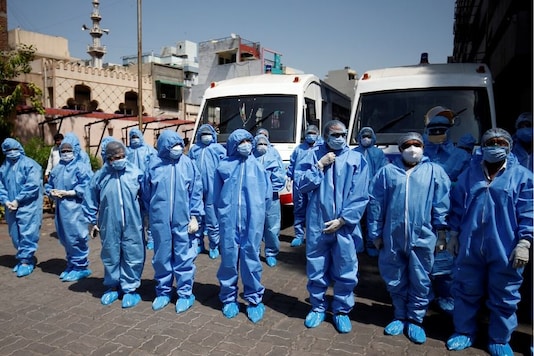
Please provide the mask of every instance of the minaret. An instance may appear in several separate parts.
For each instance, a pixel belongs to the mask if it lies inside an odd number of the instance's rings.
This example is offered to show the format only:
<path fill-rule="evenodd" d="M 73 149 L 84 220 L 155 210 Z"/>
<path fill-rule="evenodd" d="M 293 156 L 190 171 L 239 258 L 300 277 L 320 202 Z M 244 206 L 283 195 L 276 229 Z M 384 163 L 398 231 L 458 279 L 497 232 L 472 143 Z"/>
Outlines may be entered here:
<path fill-rule="evenodd" d="M 89 30 L 92 38 L 92 45 L 88 46 L 88 50 L 87 53 L 91 56 L 92 60 L 92 66 L 96 68 L 102 68 L 102 58 L 106 52 L 106 47 L 101 45 L 101 41 L 100 40 L 103 34 L 104 33 L 108 34 L 110 30 L 106 29 L 101 29 L 100 26 L 101 17 L 99 13 L 99 0 L 92 0 L 93 8 L 91 15 L 92 27 L 88 28 L 85 24 L 82 26 L 82 30 Z"/>

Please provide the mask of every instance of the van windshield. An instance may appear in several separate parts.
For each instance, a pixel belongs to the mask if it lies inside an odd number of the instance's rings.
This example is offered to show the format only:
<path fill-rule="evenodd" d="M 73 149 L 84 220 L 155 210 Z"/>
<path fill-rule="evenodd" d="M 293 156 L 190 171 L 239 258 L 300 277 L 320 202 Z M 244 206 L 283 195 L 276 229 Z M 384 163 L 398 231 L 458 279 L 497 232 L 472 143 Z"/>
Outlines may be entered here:
<path fill-rule="evenodd" d="M 215 127 L 218 134 L 218 142 L 225 142 L 230 134 L 235 130 L 240 128 L 248 130 L 253 136 L 259 128 L 266 128 L 269 132 L 269 139 L 271 143 L 286 143 L 295 141 L 296 113 L 297 97 L 293 95 L 263 95 L 234 96 L 215 98 L 206 100 L 206 104 L 201 114 L 200 123 L 204 124 L 208 123 Z"/>
<path fill-rule="evenodd" d="M 490 105 L 487 91 L 483 88 L 440 88 L 399 90 L 362 94 L 359 101 L 355 117 L 359 125 L 354 125 L 354 131 L 351 136 L 351 145 L 357 144 L 357 136 L 361 127 L 371 127 L 375 131 L 378 145 L 388 145 L 395 144 L 399 134 L 414 131 L 424 133 L 424 116 L 429 109 L 436 106 L 442 106 L 450 109 L 457 114 L 454 125 L 450 130 L 450 139 L 455 143 L 463 134 L 470 133 L 478 140 L 482 133 L 491 127 L 491 118 Z"/>

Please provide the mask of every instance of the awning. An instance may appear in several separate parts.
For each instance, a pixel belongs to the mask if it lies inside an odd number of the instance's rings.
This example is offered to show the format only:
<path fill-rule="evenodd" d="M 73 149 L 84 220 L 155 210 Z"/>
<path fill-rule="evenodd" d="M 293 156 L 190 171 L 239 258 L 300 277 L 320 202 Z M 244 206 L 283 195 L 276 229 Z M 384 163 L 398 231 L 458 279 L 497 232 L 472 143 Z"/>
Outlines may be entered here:
<path fill-rule="evenodd" d="M 177 86 L 181 87 L 186 85 L 182 82 L 178 82 L 169 80 L 155 80 L 156 84 L 163 84 L 168 85 Z"/>

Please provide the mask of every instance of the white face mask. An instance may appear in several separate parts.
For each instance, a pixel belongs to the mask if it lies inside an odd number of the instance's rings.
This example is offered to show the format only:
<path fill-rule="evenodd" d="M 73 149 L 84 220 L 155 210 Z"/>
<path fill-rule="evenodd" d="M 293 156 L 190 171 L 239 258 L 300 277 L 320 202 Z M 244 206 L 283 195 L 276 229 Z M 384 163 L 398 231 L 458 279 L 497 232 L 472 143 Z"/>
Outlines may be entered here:
<path fill-rule="evenodd" d="M 365 137 L 361 139 L 361 144 L 363 147 L 367 147 L 371 146 L 372 142 L 372 139 L 370 138 Z"/>
<path fill-rule="evenodd" d="M 420 147 L 411 146 L 407 148 L 402 152 L 402 157 L 405 162 L 411 164 L 416 164 L 420 162 L 423 156 L 423 149 L 424 148 Z"/>

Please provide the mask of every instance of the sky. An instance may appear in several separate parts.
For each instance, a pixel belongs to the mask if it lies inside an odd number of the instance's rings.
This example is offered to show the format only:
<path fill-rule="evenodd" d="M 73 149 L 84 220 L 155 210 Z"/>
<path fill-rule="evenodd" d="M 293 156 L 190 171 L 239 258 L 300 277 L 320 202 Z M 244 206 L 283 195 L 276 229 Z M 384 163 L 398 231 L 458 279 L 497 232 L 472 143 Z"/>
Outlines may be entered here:
<path fill-rule="evenodd" d="M 228 37 L 233 33 L 248 41 L 258 42 L 265 48 L 281 54 L 281 64 L 324 78 L 329 71 L 349 67 L 361 75 L 365 70 L 418 63 L 421 52 L 428 52 L 430 63 L 445 63 L 453 50 L 454 0 L 272 0 L 268 1 L 248 0 L 199 0 L 193 1 L 163 0 L 144 0 L 142 4 L 142 51 L 160 54 L 164 46 L 175 46 L 178 41 L 188 40 L 196 43 Z M 69 52 L 72 57 L 90 59 L 86 51 L 92 40 L 88 31 L 82 31 L 82 25 L 91 26 L 92 0 L 7 0 L 8 29 L 20 28 L 29 31 L 66 38 L 69 42 Z M 137 55 L 137 0 L 100 0 L 101 29 L 110 29 L 109 35 L 102 35 L 101 44 L 106 46 L 107 52 L 103 59 L 104 63 L 122 64 L 122 56 Z"/>

